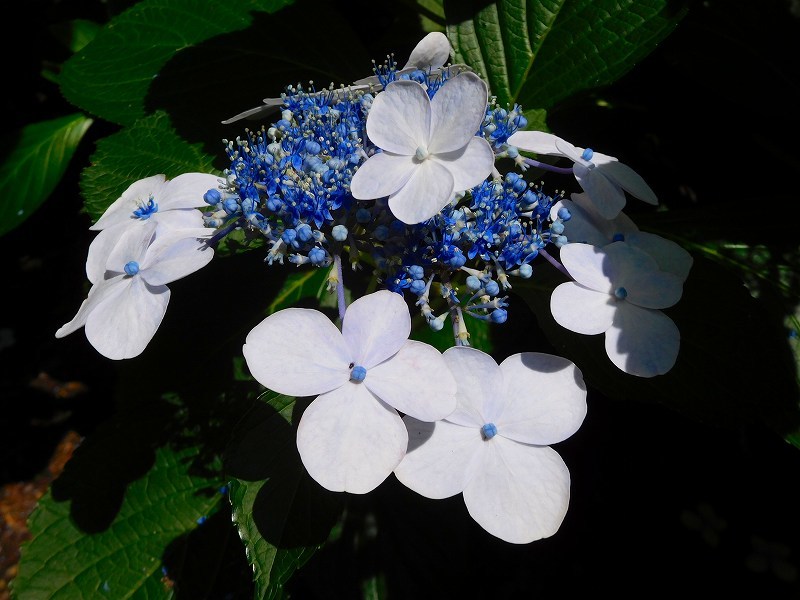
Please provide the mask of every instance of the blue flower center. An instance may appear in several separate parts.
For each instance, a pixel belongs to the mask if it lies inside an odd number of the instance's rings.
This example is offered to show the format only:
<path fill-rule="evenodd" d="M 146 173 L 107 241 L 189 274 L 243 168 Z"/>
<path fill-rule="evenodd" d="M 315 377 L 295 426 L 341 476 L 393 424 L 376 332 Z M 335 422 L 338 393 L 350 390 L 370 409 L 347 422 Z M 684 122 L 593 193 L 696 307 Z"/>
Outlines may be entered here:
<path fill-rule="evenodd" d="M 350 378 L 351 381 L 358 383 L 362 382 L 366 378 L 367 371 L 364 367 L 359 365 L 354 365 L 356 366 L 352 366 Z"/>
<path fill-rule="evenodd" d="M 488 440 L 494 437 L 497 433 L 497 427 L 492 423 L 485 423 L 481 428 L 481 433 L 484 439 L 484 440 Z"/>
<path fill-rule="evenodd" d="M 150 218 L 150 216 L 158 211 L 158 206 L 151 195 L 146 204 L 141 204 L 137 209 L 133 211 L 133 216 L 142 220 L 146 220 Z"/>
<path fill-rule="evenodd" d="M 582 160 L 591 161 L 593 154 L 593 150 L 590 148 L 586 148 L 581 155 Z"/>
<path fill-rule="evenodd" d="M 428 148 L 422 147 L 424 146 L 420 146 L 416 149 L 415 154 L 416 160 L 423 161 L 429 157 L 429 153 L 427 149 Z"/>
<path fill-rule="evenodd" d="M 627 290 L 623 287 L 618 287 L 614 292 L 614 296 L 619 300 L 624 300 L 627 296 Z"/>
<path fill-rule="evenodd" d="M 138 262 L 134 261 L 127 262 L 124 267 L 124 270 L 127 275 L 132 276 L 137 275 L 140 269 Z"/>

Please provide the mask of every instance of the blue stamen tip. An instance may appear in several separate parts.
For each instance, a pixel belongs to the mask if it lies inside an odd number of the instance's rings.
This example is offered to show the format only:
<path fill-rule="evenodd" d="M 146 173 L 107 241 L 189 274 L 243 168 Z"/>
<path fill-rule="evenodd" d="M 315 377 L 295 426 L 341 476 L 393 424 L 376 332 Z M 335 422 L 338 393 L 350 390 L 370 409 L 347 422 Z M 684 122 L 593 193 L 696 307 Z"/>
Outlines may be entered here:
<path fill-rule="evenodd" d="M 612 242 L 624 241 L 625 237 L 623 233 L 615 233 L 612 238 Z"/>
<path fill-rule="evenodd" d="M 586 148 L 583 152 L 581 156 L 582 160 L 590 161 L 592 158 L 593 154 L 593 150 L 590 148 Z"/>
<path fill-rule="evenodd" d="M 362 366 L 356 364 L 351 371 L 350 380 L 356 382 L 361 382 L 366 378 L 367 370 Z"/>
<path fill-rule="evenodd" d="M 141 206 L 133 211 L 133 216 L 142 220 L 146 220 L 150 218 L 150 216 L 158 211 L 158 205 L 151 196 L 148 201 L 146 205 Z"/>
<path fill-rule="evenodd" d="M 491 439 L 493 437 L 497 434 L 497 427 L 492 423 L 485 423 L 481 428 L 481 433 L 485 440 Z"/>
<path fill-rule="evenodd" d="M 614 291 L 614 295 L 617 299 L 622 300 L 626 298 L 627 296 L 627 290 L 623 287 L 619 287 Z"/>
<path fill-rule="evenodd" d="M 127 275 L 132 276 L 136 275 L 139 271 L 140 268 L 138 263 L 135 261 L 131 261 L 124 265 L 124 271 Z"/>

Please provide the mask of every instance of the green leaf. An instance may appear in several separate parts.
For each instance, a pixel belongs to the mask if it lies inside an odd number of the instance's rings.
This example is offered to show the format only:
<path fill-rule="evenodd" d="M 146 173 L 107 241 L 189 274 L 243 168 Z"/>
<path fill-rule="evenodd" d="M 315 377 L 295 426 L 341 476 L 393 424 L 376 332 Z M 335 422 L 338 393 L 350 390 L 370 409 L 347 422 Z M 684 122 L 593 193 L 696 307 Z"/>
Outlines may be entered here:
<path fill-rule="evenodd" d="M 224 33 L 242 30 L 249 26 L 256 11 L 275 12 L 290 4 L 293 0 L 241 0 L 230 3 L 220 3 L 213 0 L 143 0 L 110 21 L 87 46 L 65 63 L 61 77 L 62 92 L 69 101 L 90 113 L 119 124 L 130 125 L 146 114 L 144 101 L 151 83 L 170 58 L 177 52 Z M 223 86 L 224 73 L 213 74 L 209 66 L 209 78 L 218 80 L 218 85 Z"/>
<path fill-rule="evenodd" d="M 6 147 L 14 143 L 13 149 L 0 167 L 0 185 L 6 192 L 0 202 L 0 235 L 14 229 L 30 216 L 50 195 L 63 176 L 75 151 L 84 135 L 93 121 L 82 114 L 73 114 L 51 120 L 32 124 L 23 128 L 15 141 L 6 140 Z"/>
<path fill-rule="evenodd" d="M 80 186 L 85 200 L 85 208 L 94 221 L 99 218 L 111 203 L 115 200 L 136 180 L 163 173 L 168 179 L 187 172 L 199 172 L 214 173 L 212 158 L 204 154 L 199 145 L 187 143 L 176 134 L 167 115 L 163 113 L 156 113 L 138 121 L 133 125 L 98 141 L 96 150 L 91 159 L 91 166 L 84 169 L 81 176 Z"/>
<path fill-rule="evenodd" d="M 309 477 L 302 465 L 295 444 L 295 431 L 289 422 L 295 409 L 295 399 L 267 391 L 264 397 L 246 416 L 225 461 L 226 470 L 234 476 L 229 487 L 234 522 L 247 549 L 247 556 L 253 568 L 257 598 L 280 598 L 285 584 L 296 570 L 304 564 L 326 541 L 342 510 L 342 496 L 325 491 Z"/>
<path fill-rule="evenodd" d="M 673 30 L 686 10 L 672 11 L 670 0 L 498 0 L 494 2 L 450 0 L 444 3 L 448 35 L 455 51 L 456 62 L 465 62 L 487 78 L 492 94 L 496 95 L 500 105 L 520 103 L 523 108 L 549 108 L 577 92 L 612 83 L 648 54 Z"/>
<path fill-rule="evenodd" d="M 329 269 L 321 268 L 311 268 L 289 274 L 286 279 L 283 286 L 268 307 L 267 312 L 271 314 L 279 310 L 295 305 L 301 300 L 310 298 L 323 299 L 328 295 L 326 291 L 327 287 L 328 276 L 333 266 Z"/>
<path fill-rule="evenodd" d="M 107 528 L 90 534 L 79 526 L 75 519 L 76 502 L 58 501 L 51 491 L 40 501 L 29 522 L 32 539 L 23 547 L 19 573 L 13 583 L 15 596 L 26 600 L 68 598 L 170 598 L 173 592 L 162 582 L 162 559 L 165 549 L 173 540 L 197 528 L 198 520 L 206 516 L 220 503 L 221 495 L 208 492 L 211 484 L 208 479 L 190 474 L 189 467 L 197 452 L 193 447 L 180 450 L 161 448 L 156 452 L 154 465 L 145 475 L 130 485 L 117 515 Z M 95 491 L 107 492 L 106 487 L 97 487 Z"/>

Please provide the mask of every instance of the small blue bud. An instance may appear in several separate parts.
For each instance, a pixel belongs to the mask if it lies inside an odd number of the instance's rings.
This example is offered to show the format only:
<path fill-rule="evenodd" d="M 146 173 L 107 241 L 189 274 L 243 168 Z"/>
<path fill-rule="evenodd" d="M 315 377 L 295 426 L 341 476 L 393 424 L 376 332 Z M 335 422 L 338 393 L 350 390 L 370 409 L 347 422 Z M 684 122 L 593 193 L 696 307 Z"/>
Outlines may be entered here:
<path fill-rule="evenodd" d="M 531 278 L 533 271 L 532 265 L 526 263 L 519 266 L 518 272 L 519 270 L 519 276 L 524 279 Z"/>
<path fill-rule="evenodd" d="M 617 299 L 622 300 L 624 300 L 627 296 L 627 290 L 623 287 L 619 287 L 614 291 L 614 295 Z"/>
<path fill-rule="evenodd" d="M 482 287 L 482 283 L 479 278 L 474 275 L 469 275 L 466 280 L 466 284 L 471 291 L 476 291 Z"/>
<path fill-rule="evenodd" d="M 571 218 L 571 214 L 570 212 L 566 207 L 562 206 L 558 211 L 557 215 L 561 220 L 566 222 L 567 221 Z"/>
<path fill-rule="evenodd" d="M 425 292 L 427 286 L 424 280 L 418 279 L 412 281 L 409 287 L 411 292 L 418 296 Z"/>
<path fill-rule="evenodd" d="M 313 155 L 318 155 L 321 150 L 320 144 L 313 140 L 308 140 L 305 145 L 305 151 Z"/>
<path fill-rule="evenodd" d="M 617 233 L 613 234 L 612 240 L 613 242 L 624 241 L 625 237 L 623 233 Z"/>
<path fill-rule="evenodd" d="M 356 364 L 351 371 L 350 380 L 356 382 L 361 382 L 366 378 L 367 370 L 362 366 Z"/>
<path fill-rule="evenodd" d="M 372 216 L 370 210 L 363 208 L 359 208 L 356 212 L 356 219 L 358 223 L 364 224 L 370 221 Z"/>
<path fill-rule="evenodd" d="M 324 249 L 318 247 L 314 247 L 309 251 L 308 256 L 311 263 L 315 265 L 321 265 L 325 263 L 327 258 L 327 254 Z"/>
<path fill-rule="evenodd" d="M 390 231 L 392 236 L 399 236 L 405 234 L 405 224 L 401 221 L 395 220 L 390 223 Z"/>
<path fill-rule="evenodd" d="M 389 227 L 383 224 L 376 227 L 373 232 L 373 236 L 376 240 L 381 241 L 386 241 L 389 236 Z"/>
<path fill-rule="evenodd" d="M 348 229 L 343 225 L 337 225 L 332 228 L 331 234 L 334 240 L 339 242 L 343 242 L 347 239 L 348 235 Z"/>
<path fill-rule="evenodd" d="M 204 194 L 203 198 L 206 203 L 212 206 L 214 206 L 221 201 L 221 196 L 220 192 L 216 189 L 210 189 Z"/>
<path fill-rule="evenodd" d="M 481 433 L 484 439 L 488 440 L 494 437 L 497 433 L 497 427 L 492 423 L 485 423 L 481 428 Z"/>
<path fill-rule="evenodd" d="M 422 279 L 424 276 L 424 268 L 419 265 L 411 265 L 406 268 L 406 270 L 411 277 L 416 280 Z"/>
<path fill-rule="evenodd" d="M 267 202 L 267 207 L 270 211 L 275 212 L 280 212 L 283 207 L 283 202 L 279 196 L 271 196 Z"/>
<path fill-rule="evenodd" d="M 196 521 L 198 525 L 201 525 L 205 523 L 207 519 L 207 517 L 205 516 L 200 516 Z"/>
<path fill-rule="evenodd" d="M 581 155 L 581 158 L 586 161 L 590 161 L 592 158 L 593 154 L 593 150 L 590 148 L 586 148 Z"/>
<path fill-rule="evenodd" d="M 562 235 L 557 235 L 553 241 L 556 247 L 560 248 L 569 243 L 568 238 Z"/>
<path fill-rule="evenodd" d="M 283 233 L 281 237 L 282 241 L 288 245 L 291 245 L 298 248 L 299 244 L 296 241 L 297 234 L 296 230 L 292 229 L 286 229 Z"/>
<path fill-rule="evenodd" d="M 551 233 L 558 235 L 559 235 L 563 234 L 564 230 L 564 226 L 562 222 L 560 221 L 555 221 L 550 225 L 550 229 Z"/>
<path fill-rule="evenodd" d="M 493 280 L 489 280 L 485 285 L 485 290 L 488 295 L 493 297 L 498 295 L 500 292 L 500 288 L 497 282 Z"/>
<path fill-rule="evenodd" d="M 306 242 L 310 241 L 313 237 L 313 232 L 311 227 L 306 223 L 302 223 L 296 227 L 297 239 L 302 242 Z"/>
<path fill-rule="evenodd" d="M 462 253 L 458 253 L 453 255 L 448 262 L 450 266 L 454 269 L 458 269 L 463 266 L 466 262 L 466 257 Z"/>
<path fill-rule="evenodd" d="M 139 273 L 140 267 L 137 261 L 130 261 L 124 265 L 124 272 L 130 276 L 134 276 Z"/>
<path fill-rule="evenodd" d="M 232 215 L 239 211 L 239 205 L 235 198 L 227 198 L 223 203 L 223 208 L 227 215 Z"/>
<path fill-rule="evenodd" d="M 507 310 L 499 308 L 490 313 L 490 321 L 497 324 L 501 324 L 507 321 Z"/>
<path fill-rule="evenodd" d="M 528 122 L 528 121 L 524 116 L 520 115 L 516 118 L 515 122 L 515 126 L 516 125 L 518 129 L 523 129 L 527 126 Z"/>

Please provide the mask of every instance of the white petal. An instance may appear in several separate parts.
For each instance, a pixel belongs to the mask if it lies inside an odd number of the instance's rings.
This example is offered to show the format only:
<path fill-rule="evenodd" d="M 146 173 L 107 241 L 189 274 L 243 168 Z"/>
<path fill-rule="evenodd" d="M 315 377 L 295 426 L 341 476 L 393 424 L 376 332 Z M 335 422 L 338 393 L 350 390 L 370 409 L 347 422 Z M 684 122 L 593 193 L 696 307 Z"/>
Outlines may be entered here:
<path fill-rule="evenodd" d="M 138 226 L 138 223 L 144 222 L 135 222 L 128 223 L 117 223 L 101 230 L 90 244 L 87 255 L 86 268 L 87 277 L 93 285 L 103 280 L 106 270 L 106 264 L 113 248 L 119 241 L 123 233 L 131 226 Z"/>
<path fill-rule="evenodd" d="M 386 479 L 403 458 L 408 444 L 408 436 L 405 426 L 396 411 L 376 399 L 364 385 L 348 382 L 342 387 L 319 396 L 311 403 L 302 416 L 297 433 L 297 446 L 303 463 L 311 477 L 328 490 L 361 494 L 369 492 Z"/>
<path fill-rule="evenodd" d="M 598 170 L 606 177 L 633 196 L 643 201 L 653 205 L 657 205 L 658 201 L 657 197 L 653 190 L 648 186 L 644 179 L 628 166 L 620 162 L 615 158 L 598 153 L 593 153 L 592 162 L 596 165 Z"/>
<path fill-rule="evenodd" d="M 101 279 L 90 289 L 88 296 L 82 303 L 74 318 L 68 323 L 59 328 L 54 336 L 60 339 L 84 326 L 89 315 L 100 303 L 111 297 L 122 293 L 127 286 L 119 286 L 125 276 L 119 275 L 115 277 L 107 280 Z"/>
<path fill-rule="evenodd" d="M 559 257 L 564 266 L 575 281 L 585 287 L 605 293 L 613 293 L 613 282 L 616 275 L 613 264 L 604 249 L 581 243 L 569 243 L 561 248 Z"/>
<path fill-rule="evenodd" d="M 351 179 L 350 187 L 351 193 L 356 199 L 363 200 L 382 198 L 394 193 L 403 187 L 415 172 L 417 165 L 414 161 L 413 156 L 399 155 L 386 152 L 381 152 L 373 155 L 366 162 L 361 165 Z"/>
<path fill-rule="evenodd" d="M 408 339 L 398 352 L 382 363 L 369 369 L 363 384 L 376 396 L 399 411 L 423 421 L 435 421 L 445 418 L 456 409 L 456 383 L 439 351 L 430 345 Z"/>
<path fill-rule="evenodd" d="M 600 247 L 610 243 L 611 239 L 607 234 L 606 225 L 609 221 L 595 218 L 594 214 L 586 210 L 571 200 L 564 200 L 556 203 L 551 209 L 551 219 L 555 220 L 559 210 L 563 207 L 569 210 L 571 216 L 564 224 L 564 234 L 571 243 L 583 243 Z"/>
<path fill-rule="evenodd" d="M 561 154 L 574 162 L 583 162 L 582 156 L 584 149 L 573 145 L 573 144 L 561 138 L 555 138 L 555 146 Z"/>
<path fill-rule="evenodd" d="M 163 285 L 182 278 L 198 270 L 206 265 L 212 260 L 214 253 L 213 248 L 207 245 L 204 240 L 197 237 L 187 237 L 187 234 L 207 235 L 207 228 L 198 230 L 179 230 L 158 236 L 148 249 L 147 254 L 142 264 L 140 273 L 150 285 Z"/>
<path fill-rule="evenodd" d="M 110 296 L 98 304 L 88 316 L 85 326 L 86 338 L 99 353 L 111 359 L 118 360 L 135 357 L 142 353 L 155 334 L 165 314 L 170 296 L 170 291 L 166 286 L 150 287 L 139 276 L 124 277 L 117 286 L 120 290 L 119 294 Z"/>
<path fill-rule="evenodd" d="M 420 146 L 427 149 L 429 142 L 431 119 L 430 100 L 425 90 L 419 83 L 409 80 L 399 80 L 389 84 L 383 92 L 377 94 L 370 110 L 366 124 L 367 134 L 372 142 L 381 149 L 397 154 L 413 155 Z"/>
<path fill-rule="evenodd" d="M 572 331 L 586 335 L 593 335 L 605 332 L 611 326 L 618 303 L 613 296 L 592 290 L 572 282 L 566 282 L 556 287 L 551 296 L 550 306 L 553 317 L 558 324 Z"/>
<path fill-rule="evenodd" d="M 626 204 L 626 200 L 623 190 L 600 172 L 598 168 L 588 168 L 581 164 L 577 163 L 573 167 L 574 176 L 592 202 L 598 214 L 607 219 L 614 219 Z"/>
<path fill-rule="evenodd" d="M 407 224 L 415 224 L 428 220 L 440 212 L 449 202 L 454 191 L 453 178 L 449 170 L 436 161 L 426 160 L 417 165 L 412 176 L 400 190 L 389 196 L 389 208 L 396 218 Z"/>
<path fill-rule="evenodd" d="M 485 117 L 488 97 L 488 89 L 485 82 L 472 72 L 465 72 L 447 80 L 437 92 L 431 101 L 431 120 L 430 139 L 427 149 L 431 154 L 439 154 L 460 150 L 476 135 Z"/>
<path fill-rule="evenodd" d="M 96 223 L 89 228 L 93 230 L 100 230 L 130 220 L 134 210 L 147 204 L 150 197 L 159 195 L 165 184 L 165 176 L 162 174 L 153 176 L 134 182 L 122 195 L 110 205 Z"/>
<path fill-rule="evenodd" d="M 147 220 L 139 224 L 119 228 L 121 234 L 117 243 L 113 246 L 106 259 L 105 270 L 105 278 L 112 274 L 123 273 L 126 264 L 132 261 L 140 264 L 144 262 L 148 248 L 155 238 L 157 227 L 157 222 Z"/>
<path fill-rule="evenodd" d="M 494 165 L 494 153 L 489 143 L 483 138 L 473 136 L 464 148 L 454 152 L 432 155 L 429 159 L 443 165 L 453 176 L 455 192 L 465 191 L 483 182 L 492 172 Z"/>
<path fill-rule="evenodd" d="M 267 317 L 248 334 L 243 350 L 247 364 L 254 378 L 266 387 L 279 393 L 295 396 L 310 396 L 330 391 L 346 383 L 350 377 L 349 363 L 353 360 L 349 348 L 335 325 L 321 312 L 309 309 L 289 308 L 277 312 Z"/>
<path fill-rule="evenodd" d="M 511 543 L 523 544 L 551 536 L 558 530 L 567 512 L 570 494 L 570 475 L 566 465 L 557 452 L 548 447 L 528 446 L 502 438 L 499 434 L 483 444 L 480 463 L 474 463 L 475 472 L 464 491 L 464 500 L 470 514 L 477 523 L 492 535 Z"/>
<path fill-rule="evenodd" d="M 660 309 L 675 305 L 682 295 L 682 282 L 677 276 L 671 273 L 660 271 L 656 262 L 650 255 L 624 242 L 617 242 L 604 247 L 613 271 L 613 288 L 620 286 L 625 288 L 627 292 L 626 302 L 635 304 L 642 307 Z"/>
<path fill-rule="evenodd" d="M 517 131 L 509 137 L 508 144 L 516 147 L 522 150 L 533 152 L 537 154 L 563 156 L 563 153 L 556 147 L 556 140 L 562 139 L 552 134 L 540 131 Z"/>
<path fill-rule="evenodd" d="M 154 199 L 159 207 L 159 212 L 178 209 L 196 208 L 206 206 L 203 196 L 208 191 L 212 189 L 217 190 L 220 185 L 220 179 L 215 175 L 204 173 L 186 173 L 169 180 L 160 195 Z"/>
<path fill-rule="evenodd" d="M 630 304 L 618 310 L 611 328 L 606 332 L 605 345 L 608 356 L 615 365 L 626 373 L 643 377 L 651 377 L 668 372 L 675 365 L 680 345 L 680 333 L 674 322 L 661 311 L 643 308 Z"/>
<path fill-rule="evenodd" d="M 167 230 L 184 229 L 195 229 L 204 227 L 203 214 L 200 210 L 194 209 L 176 209 L 174 210 L 158 211 L 151 216 L 150 219 L 156 221 L 161 229 Z"/>
<path fill-rule="evenodd" d="M 493 421 L 497 428 L 498 435 L 524 443 L 546 445 L 557 443 L 566 439 L 578 430 L 586 415 L 586 387 L 580 370 L 570 361 L 564 358 L 547 354 L 527 352 L 510 356 L 500 364 L 505 386 L 502 392 L 494 391 L 505 400 L 502 414 Z"/>
<path fill-rule="evenodd" d="M 412 490 L 425 497 L 433 499 L 443 499 L 462 492 L 474 471 L 472 462 L 484 442 L 479 429 L 452 424 L 446 421 L 424 422 L 406 416 L 403 420 L 407 428 L 409 437 L 407 453 L 394 472 L 399 481 Z"/>
<path fill-rule="evenodd" d="M 675 274 L 681 281 L 685 281 L 691 269 L 693 262 L 692 255 L 675 242 L 650 233 L 642 232 L 633 232 L 625 235 L 625 240 L 628 244 L 645 252 L 654 258 L 660 270 Z"/>
<path fill-rule="evenodd" d="M 458 405 L 455 411 L 446 419 L 450 422 L 479 429 L 485 424 L 493 421 L 500 413 L 502 402 L 498 402 L 497 392 L 503 387 L 502 373 L 496 362 L 490 355 L 471 347 L 452 347 L 444 352 L 443 357 L 457 384 L 457 397 Z"/>
<path fill-rule="evenodd" d="M 357 364 L 369 370 L 394 355 L 403 347 L 411 332 L 411 320 L 409 310 L 402 295 L 386 290 L 380 290 L 357 299 L 348 306 L 342 324 L 342 336 L 351 350 L 352 358 Z"/>
<path fill-rule="evenodd" d="M 447 36 L 440 32 L 431 32 L 421 39 L 412 51 L 407 62 L 403 68 L 404 70 L 412 67 L 425 70 L 432 68 L 438 68 L 443 66 L 450 58 L 451 47 Z"/>

